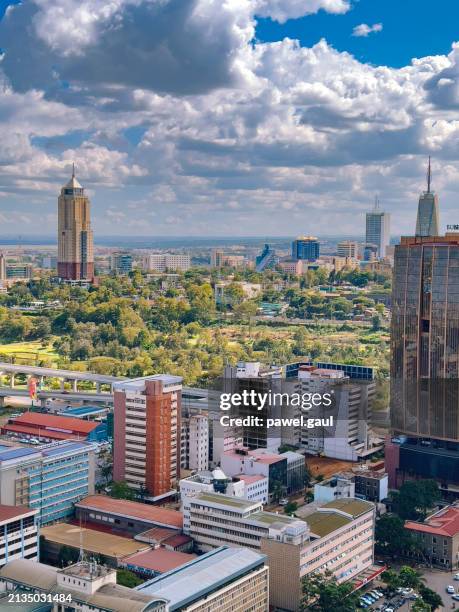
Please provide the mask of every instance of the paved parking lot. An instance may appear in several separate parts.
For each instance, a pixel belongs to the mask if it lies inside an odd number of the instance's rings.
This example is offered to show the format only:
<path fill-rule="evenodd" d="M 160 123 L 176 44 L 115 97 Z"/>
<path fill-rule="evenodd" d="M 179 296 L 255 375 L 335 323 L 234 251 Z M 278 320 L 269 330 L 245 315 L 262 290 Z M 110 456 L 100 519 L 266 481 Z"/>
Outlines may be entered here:
<path fill-rule="evenodd" d="M 425 579 L 425 584 L 440 595 L 445 606 L 440 609 L 442 612 L 452 610 L 459 610 L 459 603 L 452 600 L 451 595 L 446 593 L 446 587 L 449 585 L 453 585 L 458 593 L 459 591 L 459 581 L 455 581 L 453 578 L 457 571 L 449 572 L 444 572 L 439 570 L 421 569 L 422 574 Z"/>

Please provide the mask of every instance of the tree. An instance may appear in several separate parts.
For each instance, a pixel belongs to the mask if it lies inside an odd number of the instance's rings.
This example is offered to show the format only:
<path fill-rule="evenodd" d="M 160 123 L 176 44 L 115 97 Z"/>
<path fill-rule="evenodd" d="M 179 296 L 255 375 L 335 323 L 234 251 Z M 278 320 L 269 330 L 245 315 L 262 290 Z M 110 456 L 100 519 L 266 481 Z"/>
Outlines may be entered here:
<path fill-rule="evenodd" d="M 377 331 L 380 329 L 381 325 L 381 319 L 379 315 L 378 314 L 374 314 L 372 318 L 372 331 Z"/>
<path fill-rule="evenodd" d="M 438 484 L 433 480 L 406 481 L 400 488 L 399 492 L 393 494 L 394 510 L 402 519 L 409 520 L 413 520 L 424 519 L 428 512 L 441 497 Z"/>
<path fill-rule="evenodd" d="M 355 612 L 358 606 L 359 595 L 353 589 L 353 584 L 349 582 L 338 584 L 336 580 L 329 572 L 325 574 L 313 574 L 305 577 L 302 582 L 302 589 L 303 597 L 300 606 L 301 612 L 308 610 L 316 612 Z"/>
<path fill-rule="evenodd" d="M 289 514 L 289 515 L 294 513 L 297 509 L 298 508 L 298 504 L 296 502 L 292 501 L 292 502 L 287 503 L 284 508 L 284 513 Z"/>
<path fill-rule="evenodd" d="M 395 556 L 402 554 L 409 550 L 413 550 L 416 546 L 416 540 L 404 527 L 404 521 L 398 516 L 389 514 L 385 514 L 377 520 L 375 528 L 375 546 L 378 553 L 386 555 Z"/>
<path fill-rule="evenodd" d="M 439 608 L 444 606 L 441 596 L 436 592 L 426 586 L 421 584 L 418 591 L 422 599 L 426 604 L 430 605 L 432 612 Z"/>
<path fill-rule="evenodd" d="M 118 482 L 114 482 L 111 487 L 110 496 L 117 499 L 123 499 L 132 500 L 135 498 L 135 494 L 133 490 L 128 486 L 126 482 L 122 481 Z"/>
<path fill-rule="evenodd" d="M 424 601 L 423 600 L 422 598 L 418 598 L 413 604 L 411 608 L 412 612 L 431 612 L 432 609 L 430 605 Z"/>
<path fill-rule="evenodd" d="M 126 569 L 117 569 L 116 576 L 116 580 L 117 584 L 130 588 L 134 588 L 140 584 L 144 582 L 144 581 L 131 571 Z"/>

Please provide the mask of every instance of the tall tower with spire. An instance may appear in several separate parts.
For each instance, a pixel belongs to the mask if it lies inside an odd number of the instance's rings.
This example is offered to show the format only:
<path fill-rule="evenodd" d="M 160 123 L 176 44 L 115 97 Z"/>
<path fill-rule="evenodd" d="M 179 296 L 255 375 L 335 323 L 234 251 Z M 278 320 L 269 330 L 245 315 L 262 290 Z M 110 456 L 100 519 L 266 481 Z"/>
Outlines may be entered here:
<path fill-rule="evenodd" d="M 90 201 L 83 188 L 75 177 L 75 168 L 73 164 L 72 176 L 68 183 L 62 187 L 58 202 L 58 276 L 64 280 L 86 280 L 93 281 L 94 275 L 93 234 L 91 229 L 90 214 Z"/>
<path fill-rule="evenodd" d="M 431 189 L 432 174 L 431 167 L 431 159 L 429 155 L 427 175 L 427 191 L 424 191 L 420 196 L 418 206 L 416 228 L 416 236 L 439 236 L 439 220 L 438 197 Z"/>

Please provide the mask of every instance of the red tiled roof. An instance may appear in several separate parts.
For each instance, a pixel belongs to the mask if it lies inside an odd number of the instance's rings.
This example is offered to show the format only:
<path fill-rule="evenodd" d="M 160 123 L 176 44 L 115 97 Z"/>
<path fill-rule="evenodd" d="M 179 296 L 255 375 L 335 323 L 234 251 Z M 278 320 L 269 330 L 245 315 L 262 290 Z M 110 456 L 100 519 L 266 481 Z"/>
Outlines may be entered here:
<path fill-rule="evenodd" d="M 12 519 L 19 518 L 24 515 L 28 514 L 32 512 L 36 513 L 38 511 L 30 507 L 24 506 L 16 506 L 6 505 L 0 504 L 0 523 L 8 521 Z"/>
<path fill-rule="evenodd" d="M 198 555 L 168 550 L 164 548 L 158 548 L 135 554 L 124 558 L 122 562 L 124 564 L 132 565 L 162 573 L 172 570 L 185 564 L 194 559 Z"/>
<path fill-rule="evenodd" d="M 43 428 L 38 429 L 38 428 L 24 425 L 6 424 L 1 429 L 2 434 L 13 433 L 23 433 L 37 438 L 42 437 L 59 440 L 65 440 L 72 439 L 76 440 L 86 438 L 87 434 L 76 434 L 60 432 Z"/>
<path fill-rule="evenodd" d="M 452 537 L 459 533 L 459 507 L 454 506 L 450 506 L 442 510 L 427 518 L 422 524 L 414 521 L 405 521 L 405 528 L 420 532 L 429 533 Z"/>
<path fill-rule="evenodd" d="M 71 417 L 66 417 L 34 412 L 25 412 L 24 414 L 11 420 L 14 425 L 26 425 L 47 428 L 56 428 L 68 432 L 87 434 L 94 430 L 97 427 L 98 423 L 93 421 L 88 421 Z"/>
<path fill-rule="evenodd" d="M 193 541 L 191 537 L 184 534 L 178 534 L 170 537 L 163 541 L 163 544 L 175 548 L 189 543 Z"/>
<path fill-rule="evenodd" d="M 117 499 L 112 498 L 105 495 L 92 495 L 81 500 L 74 505 L 81 508 L 99 510 L 111 514 L 129 517 L 147 522 L 156 523 L 161 525 L 172 526 L 179 529 L 183 528 L 183 514 L 178 511 L 133 501 Z"/>

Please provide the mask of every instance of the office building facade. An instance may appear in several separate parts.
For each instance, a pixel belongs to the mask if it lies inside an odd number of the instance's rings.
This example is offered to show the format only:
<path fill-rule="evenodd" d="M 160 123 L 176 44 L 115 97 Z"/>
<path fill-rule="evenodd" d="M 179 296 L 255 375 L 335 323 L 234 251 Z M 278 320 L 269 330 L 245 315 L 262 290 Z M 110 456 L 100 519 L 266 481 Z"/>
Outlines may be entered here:
<path fill-rule="evenodd" d="M 122 275 L 126 275 L 132 271 L 133 265 L 133 256 L 129 253 L 123 253 L 112 253 L 110 260 L 110 270 L 116 274 Z"/>
<path fill-rule="evenodd" d="M 345 240 L 341 241 L 337 244 L 337 256 L 342 257 L 349 259 L 357 259 L 359 251 L 359 245 L 356 241 Z"/>
<path fill-rule="evenodd" d="M 310 236 L 303 236 L 298 238 L 292 242 L 292 258 L 299 260 L 305 260 L 310 262 L 314 262 L 319 258 L 320 254 L 320 245 L 319 241 L 316 237 Z"/>
<path fill-rule="evenodd" d="M 90 209 L 90 201 L 83 188 L 77 180 L 74 171 L 70 180 L 62 189 L 58 201 L 58 275 L 62 280 L 77 281 L 83 280 L 90 281 L 94 278 L 93 232 L 91 228 Z"/>
<path fill-rule="evenodd" d="M 180 431 L 182 378 L 176 376 L 164 375 L 156 375 L 147 377 L 119 382 L 114 385 L 114 461 L 113 476 L 115 481 L 124 481 L 135 490 L 143 492 L 151 498 L 160 498 L 169 495 L 176 488 L 180 467 Z"/>
<path fill-rule="evenodd" d="M 94 447 L 91 443 L 66 441 L 47 445 L 39 449 L 19 447 L 0 450 L 0 503 L 10 505 L 23 505 L 38 510 L 37 519 L 41 525 L 64 519 L 72 515 L 74 511 L 74 503 L 86 496 L 94 493 L 94 478 L 95 468 Z"/>
<path fill-rule="evenodd" d="M 382 258 L 386 257 L 386 249 L 390 241 L 390 214 L 379 210 L 379 206 L 375 205 L 375 208 L 370 212 L 366 212 L 366 243 L 370 245 L 375 245 L 377 250 L 377 257 Z"/>
<path fill-rule="evenodd" d="M 397 446 L 390 444 L 388 448 L 392 487 L 409 473 L 437 480 L 441 483 L 459 483 L 459 235 L 450 233 L 444 236 L 428 237 L 402 237 L 401 244 L 396 246 L 392 300 L 391 361 L 391 422 Z"/>

